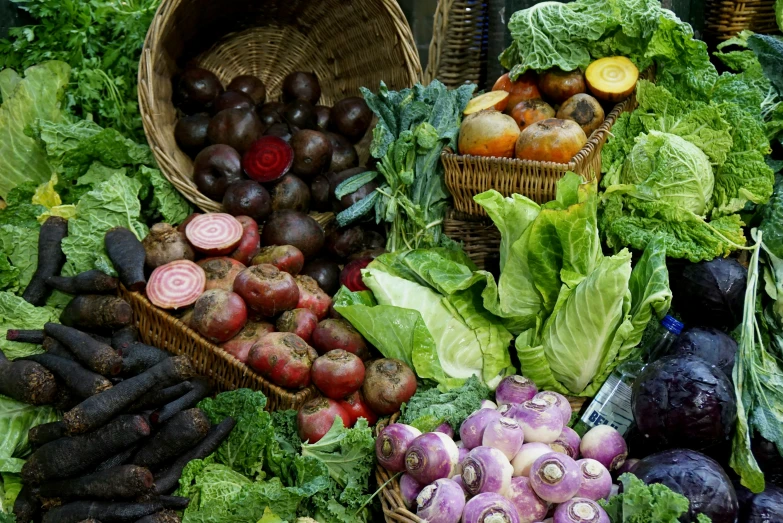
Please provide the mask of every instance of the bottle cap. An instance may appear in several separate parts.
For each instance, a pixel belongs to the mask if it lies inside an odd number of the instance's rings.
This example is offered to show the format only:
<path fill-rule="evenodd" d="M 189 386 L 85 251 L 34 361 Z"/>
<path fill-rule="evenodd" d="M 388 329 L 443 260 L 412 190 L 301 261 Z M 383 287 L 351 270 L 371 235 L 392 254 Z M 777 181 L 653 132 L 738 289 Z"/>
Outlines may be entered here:
<path fill-rule="evenodd" d="M 673 317 L 669 315 L 666 315 L 661 322 L 661 325 L 667 330 L 671 332 L 676 335 L 679 335 L 682 331 L 684 327 L 684 324 Z"/>

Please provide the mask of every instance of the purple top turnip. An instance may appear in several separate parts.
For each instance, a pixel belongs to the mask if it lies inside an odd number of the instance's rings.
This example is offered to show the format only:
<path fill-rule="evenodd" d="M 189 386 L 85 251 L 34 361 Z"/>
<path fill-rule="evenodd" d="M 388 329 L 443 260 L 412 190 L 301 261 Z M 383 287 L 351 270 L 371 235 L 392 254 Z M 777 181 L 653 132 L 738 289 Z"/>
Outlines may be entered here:
<path fill-rule="evenodd" d="M 494 402 L 490 400 L 482 400 L 480 407 L 482 409 L 488 408 L 491 409 L 497 409 L 498 405 Z"/>
<path fill-rule="evenodd" d="M 542 399 L 532 399 L 521 404 L 514 406 L 507 415 L 517 420 L 524 431 L 524 438 L 526 442 L 535 442 L 550 443 L 554 442 L 561 433 L 564 425 L 559 409 Z"/>
<path fill-rule="evenodd" d="M 417 481 L 422 484 L 427 485 L 439 479 L 453 477 L 459 454 L 456 444 L 444 434 L 436 432 L 430 432 L 417 437 L 410 445 L 405 455 L 405 467 L 408 473 Z"/>
<path fill-rule="evenodd" d="M 502 417 L 499 411 L 491 409 L 481 409 L 474 412 L 469 416 L 465 420 L 460 427 L 460 438 L 465 448 L 470 450 L 474 448 L 482 445 L 484 430 L 489 423 Z"/>
<path fill-rule="evenodd" d="M 462 481 L 468 492 L 474 495 L 487 492 L 493 492 L 504 495 L 509 487 L 513 472 L 513 468 L 506 457 L 500 450 L 483 445 L 472 450 L 462 463 Z"/>
<path fill-rule="evenodd" d="M 552 452 L 538 458 L 534 463 L 530 472 L 531 487 L 543 499 L 552 503 L 563 503 L 573 497 L 578 491 L 581 486 L 582 480 L 581 470 L 574 460 L 563 454 Z"/>
<path fill-rule="evenodd" d="M 540 398 L 557 407 L 561 413 L 564 424 L 568 424 L 572 414 L 572 408 L 567 398 L 561 394 L 551 391 L 542 391 L 535 395 L 535 398 Z"/>
<path fill-rule="evenodd" d="M 565 426 L 558 437 L 550 446 L 553 450 L 567 455 L 573 459 L 577 459 L 578 455 L 579 455 L 580 441 L 579 435 L 572 429 L 566 426 Z"/>
<path fill-rule="evenodd" d="M 612 480 L 611 475 L 604 465 L 594 459 L 585 458 L 576 462 L 580 469 L 582 477 L 582 484 L 576 496 L 593 500 L 607 499 L 611 491 L 612 485 Z"/>
<path fill-rule="evenodd" d="M 389 425 L 383 429 L 376 440 L 376 454 L 379 464 L 391 472 L 400 472 L 405 470 L 405 455 L 410 445 L 417 437 L 421 436 L 421 432 L 417 429 L 408 425 L 396 423 Z"/>
<path fill-rule="evenodd" d="M 458 475 L 453 476 L 451 479 L 458 484 L 459 484 L 465 494 L 466 498 L 470 498 L 471 496 L 470 494 L 465 487 L 462 478 L 462 476 L 458 474 Z"/>
<path fill-rule="evenodd" d="M 399 486 L 402 498 L 406 508 L 410 509 L 416 506 L 416 498 L 424 487 L 420 484 L 408 474 L 403 474 L 399 480 Z"/>
<path fill-rule="evenodd" d="M 516 477 L 512 479 L 509 489 L 505 495 L 506 498 L 510 500 L 517 510 L 519 517 L 520 523 L 532 523 L 540 521 L 545 518 L 549 509 L 549 503 L 541 499 L 532 489 L 529 478 L 525 477 Z"/>
<path fill-rule="evenodd" d="M 537 394 L 538 390 L 534 382 L 526 377 L 517 375 L 513 375 L 507 377 L 502 380 L 495 391 L 496 397 L 496 401 L 498 405 L 507 404 L 521 404 L 531 399 Z"/>
<path fill-rule="evenodd" d="M 470 451 L 463 446 L 458 446 L 458 460 L 457 464 L 455 468 L 455 474 L 461 474 L 462 470 L 461 465 L 465 458 L 469 455 Z"/>
<path fill-rule="evenodd" d="M 574 498 L 556 507 L 552 523 L 610 523 L 610 519 L 604 510 L 595 501 L 584 498 Z"/>
<path fill-rule="evenodd" d="M 416 515 L 430 523 L 459 523 L 466 503 L 465 496 L 462 486 L 450 479 L 443 478 L 437 480 L 423 489 L 416 498 L 417 508 Z"/>
<path fill-rule="evenodd" d="M 524 433 L 522 428 L 517 421 L 511 418 L 502 417 L 489 423 L 485 429 L 481 445 L 495 448 L 501 451 L 509 461 L 519 452 L 524 442 Z"/>
<path fill-rule="evenodd" d="M 586 433 L 582 439 L 580 446 L 581 455 L 585 458 L 590 458 L 598 461 L 611 471 L 616 470 L 624 464 L 627 456 L 627 445 L 621 434 L 615 429 L 607 425 L 600 425 L 593 428 Z"/>
<path fill-rule="evenodd" d="M 508 416 L 510 411 L 516 406 L 512 404 L 504 404 L 497 407 L 497 411 L 503 416 Z"/>
<path fill-rule="evenodd" d="M 455 434 L 454 430 L 449 423 L 444 422 L 434 429 L 434 432 L 439 432 L 445 434 L 452 439 L 454 438 Z"/>
<path fill-rule="evenodd" d="M 527 443 L 523 444 L 520 450 L 512 460 L 512 465 L 514 469 L 514 476 L 521 476 L 528 477 L 532 466 L 536 459 L 545 454 L 551 453 L 552 449 L 547 444 L 537 442 L 533 443 Z"/>
<path fill-rule="evenodd" d="M 509 500 L 498 494 L 494 493 L 482 493 L 470 499 L 466 504 L 463 513 L 462 523 L 521 523 L 517 511 L 517 510 Z"/>

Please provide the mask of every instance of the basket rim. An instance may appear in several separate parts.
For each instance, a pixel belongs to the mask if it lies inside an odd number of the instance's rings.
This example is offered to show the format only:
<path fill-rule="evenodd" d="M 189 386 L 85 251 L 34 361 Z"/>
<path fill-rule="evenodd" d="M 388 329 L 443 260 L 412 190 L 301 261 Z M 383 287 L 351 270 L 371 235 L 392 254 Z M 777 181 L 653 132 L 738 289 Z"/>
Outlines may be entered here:
<path fill-rule="evenodd" d="M 158 166 L 163 175 L 184 197 L 198 208 L 208 212 L 221 212 L 223 203 L 211 200 L 200 192 L 191 178 L 181 169 L 176 160 L 157 137 L 161 131 L 154 121 L 156 104 L 154 91 L 155 65 L 162 58 L 153 53 L 154 45 L 184 0 L 163 0 L 158 7 L 145 37 L 138 68 L 137 79 L 137 100 L 146 138 Z M 374 0 L 379 8 L 384 9 L 390 18 L 397 37 L 394 47 L 402 53 L 404 61 L 403 65 L 407 78 L 408 87 L 421 80 L 422 70 L 417 47 L 409 24 L 398 2 L 394 0 Z"/>

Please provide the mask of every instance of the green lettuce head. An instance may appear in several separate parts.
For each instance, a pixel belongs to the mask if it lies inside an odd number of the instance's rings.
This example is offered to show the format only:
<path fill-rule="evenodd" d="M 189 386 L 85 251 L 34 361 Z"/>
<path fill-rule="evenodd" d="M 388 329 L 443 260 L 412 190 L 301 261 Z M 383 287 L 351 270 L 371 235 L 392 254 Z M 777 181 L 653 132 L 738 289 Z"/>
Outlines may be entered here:
<path fill-rule="evenodd" d="M 639 136 L 631 152 L 625 161 L 620 177 L 620 183 L 626 186 L 622 190 L 631 190 L 635 196 L 644 199 L 661 199 L 703 217 L 710 210 L 715 179 L 709 159 L 700 148 L 677 135 L 653 131 Z"/>

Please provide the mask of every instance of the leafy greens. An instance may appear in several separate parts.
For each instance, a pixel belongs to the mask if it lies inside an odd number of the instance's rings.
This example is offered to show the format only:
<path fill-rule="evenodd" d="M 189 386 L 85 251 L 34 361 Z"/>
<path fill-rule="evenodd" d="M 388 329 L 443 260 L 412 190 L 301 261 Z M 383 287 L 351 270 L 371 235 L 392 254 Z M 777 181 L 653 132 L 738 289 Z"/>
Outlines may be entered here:
<path fill-rule="evenodd" d="M 34 426 L 59 420 L 60 416 L 54 408 L 47 406 L 34 406 L 20 402 L 4 396 L 0 395 L 0 473 L 19 473 L 24 463 L 24 458 L 31 452 L 28 440 L 28 430 Z"/>
<path fill-rule="evenodd" d="M 482 401 L 489 398 L 489 388 L 475 376 L 471 376 L 462 386 L 443 393 L 436 388 L 425 389 L 420 387 L 407 404 L 403 404 L 400 422 L 410 425 L 418 429 L 423 433 L 433 431 L 443 423 L 448 423 L 457 434 L 463 421 L 471 414 L 479 409 Z"/>
<path fill-rule="evenodd" d="M 611 523 L 679 523 L 679 517 L 685 515 L 689 508 L 689 502 L 686 497 L 673 491 L 665 485 L 660 483 L 645 485 L 642 481 L 632 474 L 627 473 L 620 476 L 619 481 L 623 484 L 622 493 L 611 497 L 607 501 L 603 500 L 599 501 L 606 511 Z M 710 523 L 710 519 L 702 514 L 698 514 L 698 523 Z"/>

